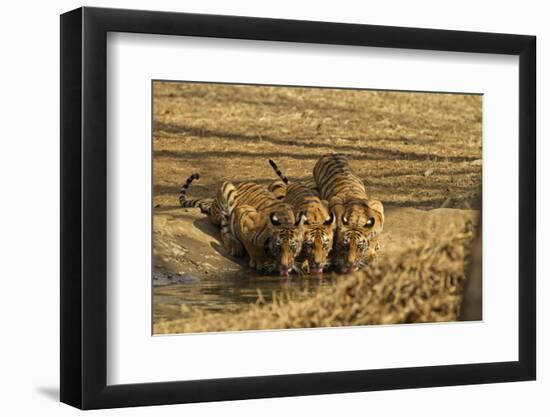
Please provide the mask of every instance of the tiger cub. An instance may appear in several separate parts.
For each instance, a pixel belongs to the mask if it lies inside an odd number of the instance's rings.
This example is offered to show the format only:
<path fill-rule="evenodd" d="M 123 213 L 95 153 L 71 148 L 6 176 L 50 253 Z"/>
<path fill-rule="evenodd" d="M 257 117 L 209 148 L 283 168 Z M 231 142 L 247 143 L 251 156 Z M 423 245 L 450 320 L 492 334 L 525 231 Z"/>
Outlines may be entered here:
<path fill-rule="evenodd" d="M 321 198 L 328 200 L 330 209 L 336 217 L 336 229 L 333 259 L 342 272 L 347 273 L 355 271 L 374 260 L 379 249 L 378 236 L 382 232 L 384 220 L 384 211 L 382 203 L 378 200 L 369 200 L 363 183 L 360 178 L 353 173 L 346 157 L 340 154 L 329 154 L 321 157 L 314 167 L 313 173 Z"/>
<path fill-rule="evenodd" d="M 264 187 L 252 182 L 246 182 L 235 186 L 230 182 L 224 182 L 218 191 L 215 199 L 203 199 L 187 200 L 186 195 L 188 188 L 192 181 L 199 178 L 198 174 L 193 174 L 181 188 L 179 198 L 181 207 L 199 207 L 203 213 L 207 214 L 213 223 L 220 226 L 221 239 L 225 250 L 232 256 L 243 256 L 248 253 L 250 267 L 265 272 L 272 272 L 278 270 L 281 276 L 288 277 L 290 272 L 295 268 L 294 260 L 300 252 L 303 232 L 303 218 L 300 214 L 296 216 L 291 206 L 279 200 Z"/>
<path fill-rule="evenodd" d="M 280 180 L 275 181 L 268 187 L 278 198 L 291 205 L 295 211 L 302 213 L 305 217 L 304 222 L 304 235 L 301 254 L 298 258 L 300 262 L 307 262 L 309 271 L 315 274 L 323 274 L 323 269 L 328 266 L 329 254 L 332 248 L 335 221 L 333 214 L 329 211 L 327 202 L 320 199 L 318 193 L 308 186 L 298 183 L 289 183 L 288 179 L 281 172 L 274 161 L 269 160 L 269 163 L 280 178 Z"/>

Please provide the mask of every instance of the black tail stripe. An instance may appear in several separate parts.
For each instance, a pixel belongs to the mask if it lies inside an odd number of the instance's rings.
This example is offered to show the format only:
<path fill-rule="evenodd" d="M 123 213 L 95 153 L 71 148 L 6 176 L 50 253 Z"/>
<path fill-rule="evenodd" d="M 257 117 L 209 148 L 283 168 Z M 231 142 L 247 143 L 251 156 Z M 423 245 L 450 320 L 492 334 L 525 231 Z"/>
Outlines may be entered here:
<path fill-rule="evenodd" d="M 284 176 L 276 164 L 273 160 L 269 159 L 269 163 L 276 173 L 281 179 L 285 184 L 288 184 L 288 180 L 286 176 Z"/>

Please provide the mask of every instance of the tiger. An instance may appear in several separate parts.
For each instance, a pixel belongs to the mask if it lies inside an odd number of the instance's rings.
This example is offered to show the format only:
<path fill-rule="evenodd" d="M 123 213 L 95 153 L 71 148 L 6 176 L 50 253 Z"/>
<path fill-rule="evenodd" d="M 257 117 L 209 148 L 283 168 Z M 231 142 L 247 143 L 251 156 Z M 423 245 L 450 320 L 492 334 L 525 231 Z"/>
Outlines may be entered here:
<path fill-rule="evenodd" d="M 384 209 L 382 203 L 378 200 L 368 198 L 364 184 L 360 178 L 352 171 L 346 156 L 339 154 L 329 154 L 321 157 L 314 166 L 313 175 L 321 197 L 329 202 L 329 206 L 336 218 L 336 227 L 333 260 L 342 273 L 354 272 L 372 262 L 376 259 L 380 246 L 378 238 L 383 229 L 384 217 Z"/>
<path fill-rule="evenodd" d="M 287 277 L 296 268 L 295 259 L 301 250 L 303 231 L 304 216 L 299 213 L 295 215 L 292 207 L 276 198 L 267 188 L 252 182 L 244 182 L 236 186 L 226 180 L 219 189 L 215 199 L 204 199 L 186 200 L 187 189 L 194 180 L 199 178 L 199 174 L 192 174 L 181 187 L 179 199 L 181 207 L 199 207 L 202 213 L 207 214 L 213 223 L 220 226 L 221 239 L 225 250 L 232 256 L 243 256 L 248 253 L 250 267 L 263 272 L 273 272 L 278 270 L 280 276 Z"/>
<path fill-rule="evenodd" d="M 302 250 L 298 258 L 301 263 L 307 263 L 310 272 L 318 275 L 322 274 L 324 269 L 329 266 L 329 254 L 332 248 L 335 222 L 334 215 L 328 210 L 328 202 L 320 199 L 318 193 L 308 186 L 301 183 L 289 183 L 289 181 L 282 173 L 274 161 L 270 159 L 269 163 L 280 179 L 275 181 L 269 185 L 268 189 L 278 198 L 291 205 L 297 211 L 304 215 L 304 234 L 302 246 Z"/>

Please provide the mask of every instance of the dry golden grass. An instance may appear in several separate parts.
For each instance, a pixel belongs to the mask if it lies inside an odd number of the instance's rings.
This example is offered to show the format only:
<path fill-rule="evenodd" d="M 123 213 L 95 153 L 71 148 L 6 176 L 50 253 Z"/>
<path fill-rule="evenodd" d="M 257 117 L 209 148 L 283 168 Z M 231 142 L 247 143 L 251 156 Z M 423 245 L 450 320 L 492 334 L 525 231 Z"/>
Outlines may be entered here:
<path fill-rule="evenodd" d="M 404 251 L 398 258 L 390 260 L 386 258 L 362 271 L 341 278 L 334 286 L 320 288 L 313 296 L 307 292 L 296 299 L 278 299 L 271 303 L 251 305 L 235 313 L 206 313 L 198 310 L 192 318 L 157 322 L 154 327 L 154 334 L 173 333 L 299 328 L 406 323 L 453 321 L 458 317 L 464 280 L 474 234 L 473 227 L 466 230 L 450 230 L 447 235 L 438 237 Z"/>
<path fill-rule="evenodd" d="M 154 86 L 154 203 L 158 206 L 176 206 L 179 186 L 193 172 L 202 173 L 201 180 L 194 184 L 190 194 L 194 196 L 212 196 L 217 185 L 228 179 L 237 182 L 251 180 L 267 183 L 275 177 L 267 162 L 268 157 L 274 159 L 292 180 L 309 176 L 318 157 L 331 151 L 349 155 L 353 168 L 366 183 L 371 194 L 386 204 L 423 208 L 439 207 L 450 197 L 455 207 L 475 207 L 481 184 L 481 166 L 477 163 L 481 157 L 482 99 L 479 95 L 434 94 L 353 90 L 268 87 L 156 82 Z"/>

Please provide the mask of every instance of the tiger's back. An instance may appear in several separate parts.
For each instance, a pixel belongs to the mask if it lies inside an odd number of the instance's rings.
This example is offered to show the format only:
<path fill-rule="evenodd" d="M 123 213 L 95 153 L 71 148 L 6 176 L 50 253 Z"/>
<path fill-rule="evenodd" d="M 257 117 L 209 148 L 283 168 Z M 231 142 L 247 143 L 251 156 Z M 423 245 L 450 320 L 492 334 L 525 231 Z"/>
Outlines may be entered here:
<path fill-rule="evenodd" d="M 234 198 L 232 198 L 230 212 L 232 232 L 244 245 L 250 257 L 251 267 L 262 270 L 272 271 L 278 269 L 281 275 L 286 276 L 295 266 L 294 261 L 301 249 L 303 228 L 303 218 L 300 214 L 296 216 L 291 206 L 277 198 L 263 186 L 255 183 L 241 183 L 235 189 Z"/>
<path fill-rule="evenodd" d="M 281 179 L 270 184 L 269 189 L 276 197 L 291 205 L 295 211 L 303 214 L 305 218 L 304 223 L 304 235 L 300 260 L 306 261 L 311 272 L 318 273 L 322 273 L 323 269 L 328 265 L 329 257 L 329 253 L 332 248 L 332 244 L 334 231 L 334 218 L 328 208 L 328 203 L 321 200 L 312 183 L 307 185 L 302 183 L 290 183 L 271 159 L 269 161 L 272 167 Z"/>
<path fill-rule="evenodd" d="M 220 226 L 220 233 L 225 252 L 233 256 L 243 256 L 246 252 L 250 258 L 250 265 L 256 269 L 271 271 L 278 269 L 281 274 L 286 276 L 294 267 L 294 259 L 301 249 L 302 231 L 301 217 L 296 218 L 291 206 L 279 200 L 263 186 L 250 182 L 241 183 L 236 186 L 227 180 L 218 189 L 215 198 L 187 200 L 187 191 L 192 182 L 200 177 L 193 173 L 181 187 L 179 199 L 181 206 L 190 208 L 195 207 L 208 216 L 213 223 Z"/>
<path fill-rule="evenodd" d="M 339 154 L 330 154 L 320 158 L 314 167 L 313 171 L 315 182 L 319 190 L 321 198 L 329 201 L 337 198 L 341 199 L 345 202 L 353 199 L 360 200 L 367 200 L 367 195 L 364 184 L 360 178 L 353 173 L 346 156 Z"/>
<path fill-rule="evenodd" d="M 314 168 L 314 178 L 322 198 L 328 200 L 330 208 L 336 217 L 335 262 L 343 272 L 352 272 L 364 266 L 369 262 L 373 260 L 379 248 L 378 237 L 383 228 L 384 212 L 382 203 L 377 200 L 369 200 L 363 181 L 352 171 L 346 156 L 339 154 L 330 154 L 320 158 Z"/>

